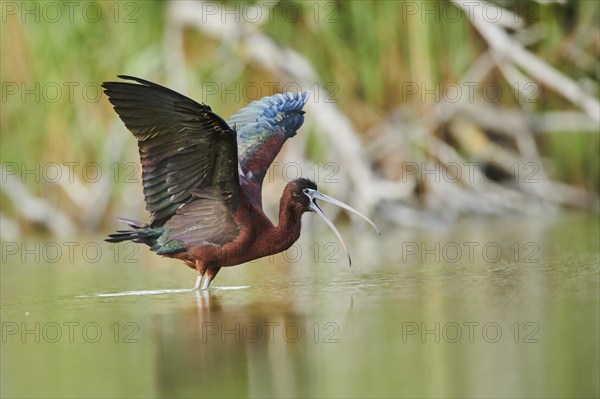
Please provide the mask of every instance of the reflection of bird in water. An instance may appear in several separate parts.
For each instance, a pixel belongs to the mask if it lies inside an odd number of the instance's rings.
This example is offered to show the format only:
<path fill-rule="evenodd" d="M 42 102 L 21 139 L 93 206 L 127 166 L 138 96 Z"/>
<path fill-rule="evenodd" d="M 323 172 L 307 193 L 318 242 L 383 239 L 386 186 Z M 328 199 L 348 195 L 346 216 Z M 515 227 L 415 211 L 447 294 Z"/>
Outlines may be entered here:
<path fill-rule="evenodd" d="M 198 103 L 172 90 L 138 78 L 120 76 L 138 83 L 108 82 L 103 84 L 105 91 L 119 116 L 137 139 L 143 172 L 143 183 L 146 207 L 151 214 L 150 224 L 122 218 L 133 229 L 119 231 L 109 236 L 108 242 L 132 241 L 147 244 L 156 254 L 179 259 L 199 272 L 195 288 L 207 288 L 222 266 L 236 265 L 286 250 L 300 237 L 302 213 L 316 211 L 342 240 L 338 231 L 316 203 L 317 199 L 338 205 L 361 216 L 377 229 L 370 220 L 346 204 L 318 192 L 316 183 L 304 178 L 298 178 L 287 184 L 280 201 L 279 222 L 276 227 L 262 210 L 261 190 L 264 177 L 270 165 L 288 138 L 294 136 L 304 121 L 302 109 L 308 99 L 308 92 L 279 94 L 256 101 L 241 110 L 226 122 L 206 105 Z"/>
<path fill-rule="evenodd" d="M 278 397 L 308 396 L 304 378 L 312 363 L 307 362 L 306 353 L 317 348 L 316 343 L 323 343 L 328 332 L 320 322 L 318 332 L 314 331 L 315 320 L 307 318 L 303 311 L 298 311 L 296 301 L 279 301 L 281 293 L 262 292 L 257 295 L 257 290 L 239 290 L 234 296 L 219 288 L 212 290 L 195 290 L 182 301 L 164 311 L 153 313 L 151 332 L 154 344 L 152 369 L 156 376 L 159 396 L 172 397 L 189 396 L 200 392 L 203 397 L 272 396 Z M 316 342 L 314 334 L 320 334 Z"/>

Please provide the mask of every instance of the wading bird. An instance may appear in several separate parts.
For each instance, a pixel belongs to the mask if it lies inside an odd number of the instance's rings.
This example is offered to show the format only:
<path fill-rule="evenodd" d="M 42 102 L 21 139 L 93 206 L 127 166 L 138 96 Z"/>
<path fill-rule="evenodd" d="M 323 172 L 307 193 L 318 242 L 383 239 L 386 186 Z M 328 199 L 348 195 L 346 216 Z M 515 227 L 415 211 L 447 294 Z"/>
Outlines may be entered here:
<path fill-rule="evenodd" d="M 147 223 L 126 219 L 118 219 L 130 226 L 131 230 L 119 230 L 105 240 L 114 243 L 129 240 L 147 245 L 157 254 L 181 260 L 198 272 L 195 288 L 208 288 L 221 267 L 236 265 L 286 250 L 300 237 L 302 213 L 316 211 L 337 235 L 351 260 L 339 232 L 317 204 L 317 200 L 333 203 L 361 216 L 379 232 L 372 221 L 346 204 L 318 192 L 316 183 L 304 178 L 299 178 L 287 183 L 280 200 L 279 221 L 276 227 L 262 210 L 262 183 L 267 170 L 287 139 L 294 136 L 304 121 L 302 109 L 308 100 L 308 92 L 279 94 L 250 103 L 226 122 L 207 106 L 157 84 L 131 76 L 118 76 L 123 79 L 137 82 L 104 82 L 103 87 L 116 112 L 138 141 L 146 208 L 151 214 L 151 221 Z"/>

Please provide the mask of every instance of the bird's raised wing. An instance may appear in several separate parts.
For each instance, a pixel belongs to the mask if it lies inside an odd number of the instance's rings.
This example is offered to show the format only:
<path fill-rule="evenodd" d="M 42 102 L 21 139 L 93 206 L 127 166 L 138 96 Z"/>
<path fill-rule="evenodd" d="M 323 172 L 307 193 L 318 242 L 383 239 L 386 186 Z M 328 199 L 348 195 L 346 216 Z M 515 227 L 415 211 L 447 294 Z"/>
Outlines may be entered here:
<path fill-rule="evenodd" d="M 240 182 L 250 200 L 254 201 L 257 205 L 262 206 L 261 193 L 263 179 L 270 165 L 287 139 L 294 136 L 303 123 L 304 119 L 302 109 L 308 100 L 308 92 L 296 93 L 277 94 L 251 103 L 230 118 L 228 122 L 237 132 L 237 141 L 239 154 Z"/>
<path fill-rule="evenodd" d="M 215 185 L 223 195 L 239 195 L 239 183 L 236 133 L 225 121 L 213 112 L 209 106 L 198 103 L 176 92 L 159 85 L 135 77 L 118 76 L 123 79 L 132 80 L 138 83 L 114 82 L 105 82 L 103 86 L 115 110 L 126 126 L 137 138 L 143 174 L 143 185 L 146 204 L 146 208 L 152 215 L 151 227 L 161 226 L 174 215 L 181 206 L 197 198 L 191 193 L 196 190 Z"/>

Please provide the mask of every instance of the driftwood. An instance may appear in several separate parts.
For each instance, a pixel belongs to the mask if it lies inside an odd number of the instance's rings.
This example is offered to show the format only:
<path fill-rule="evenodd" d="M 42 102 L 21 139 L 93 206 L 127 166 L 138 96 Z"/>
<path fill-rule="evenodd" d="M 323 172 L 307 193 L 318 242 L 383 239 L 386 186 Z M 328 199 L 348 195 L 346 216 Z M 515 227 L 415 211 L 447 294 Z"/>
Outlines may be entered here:
<path fill-rule="evenodd" d="M 39 197 L 32 194 L 27 185 L 16 176 L 6 171 L 5 164 L 2 164 L 2 174 L 3 178 L 2 193 L 10 199 L 19 216 L 29 222 L 36 223 L 47 226 L 53 235 L 60 237 L 67 237 L 72 236 L 75 232 L 75 226 L 70 217 L 66 215 L 47 200 Z M 5 216 L 2 221 L 9 221 Z M 14 228 L 12 233 L 18 233 Z"/>
<path fill-rule="evenodd" d="M 512 40 L 510 36 L 496 24 L 483 18 L 483 9 L 487 2 L 471 2 L 463 0 L 454 0 L 454 2 L 466 11 L 473 7 L 473 12 L 468 12 L 472 23 L 489 45 L 492 51 L 497 52 L 501 59 L 507 59 L 527 72 L 538 81 L 553 90 L 584 110 L 595 121 L 600 122 L 600 102 L 586 93 L 571 79 L 545 62 L 534 54 L 525 49 L 521 44 Z M 502 9 L 502 15 L 509 15 L 508 10 Z"/>

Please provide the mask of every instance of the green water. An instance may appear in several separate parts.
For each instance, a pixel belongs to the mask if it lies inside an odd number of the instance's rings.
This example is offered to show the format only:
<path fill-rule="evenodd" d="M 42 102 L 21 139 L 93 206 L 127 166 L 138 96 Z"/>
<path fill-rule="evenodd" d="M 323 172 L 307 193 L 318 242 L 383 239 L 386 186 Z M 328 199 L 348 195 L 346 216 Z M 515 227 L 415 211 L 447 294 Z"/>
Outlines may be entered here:
<path fill-rule="evenodd" d="M 342 232 L 354 258 L 350 269 L 332 233 L 307 225 L 299 244 L 285 254 L 221 271 L 209 292 L 144 293 L 135 291 L 191 288 L 195 274 L 177 261 L 158 258 L 143 248 L 110 246 L 96 237 L 50 242 L 2 242 L 1 291 L 2 336 L 0 385 L 2 397 L 528 397 L 598 397 L 600 368 L 599 327 L 599 225 L 597 215 L 562 215 L 526 219 L 516 216 L 500 221 L 467 220 L 440 232 L 383 228 L 383 237 L 375 237 L 371 230 L 347 226 Z M 132 295 L 94 296 L 128 292 Z"/>

